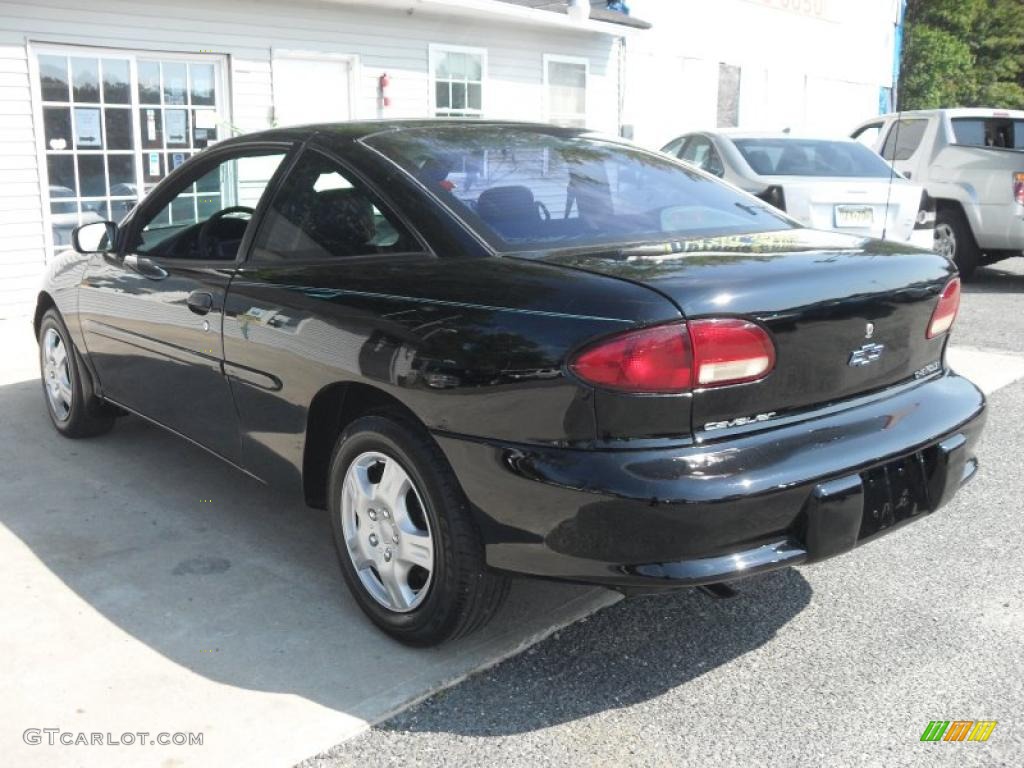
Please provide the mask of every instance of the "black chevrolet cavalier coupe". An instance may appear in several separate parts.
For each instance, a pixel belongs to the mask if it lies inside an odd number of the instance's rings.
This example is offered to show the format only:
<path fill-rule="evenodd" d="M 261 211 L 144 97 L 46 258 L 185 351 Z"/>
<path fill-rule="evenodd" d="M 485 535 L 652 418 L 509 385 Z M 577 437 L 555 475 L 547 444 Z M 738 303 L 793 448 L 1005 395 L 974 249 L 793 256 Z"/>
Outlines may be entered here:
<path fill-rule="evenodd" d="M 495 614 L 515 573 L 638 590 L 721 584 L 747 575 L 833 556 L 937 510 L 972 476 L 986 402 L 976 387 L 947 368 L 943 355 L 960 300 L 956 270 L 945 257 L 890 243 L 806 229 L 761 201 L 670 158 L 580 131 L 530 124 L 422 121 L 361 123 L 275 130 L 221 142 L 176 168 L 120 223 L 85 224 L 51 269 L 35 315 L 46 404 L 56 430 L 70 438 L 97 435 L 130 412 L 171 430 L 263 482 L 291 486 L 312 506 L 329 510 L 343 575 L 368 618 L 402 642 L 430 645 L 468 632 Z"/>

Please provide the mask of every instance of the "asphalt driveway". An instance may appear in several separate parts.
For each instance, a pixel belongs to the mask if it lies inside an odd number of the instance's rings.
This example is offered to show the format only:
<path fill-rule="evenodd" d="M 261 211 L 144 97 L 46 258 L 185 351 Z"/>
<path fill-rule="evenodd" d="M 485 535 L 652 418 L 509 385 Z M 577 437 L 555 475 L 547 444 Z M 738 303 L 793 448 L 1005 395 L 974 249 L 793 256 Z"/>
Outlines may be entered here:
<path fill-rule="evenodd" d="M 835 560 L 747 580 L 737 598 L 718 602 L 694 591 L 625 600 L 561 631 L 517 657 L 409 709 L 366 734 L 302 763 L 303 768 L 354 766 L 747 766 L 1020 766 L 1024 755 L 1024 494 L 1024 379 L 1024 259 L 984 271 L 966 289 L 951 356 L 952 364 L 991 392 L 987 432 L 980 447 L 981 475 L 938 514 Z M 930 720 L 998 720 L 988 743 L 922 743 L 919 738 Z"/>

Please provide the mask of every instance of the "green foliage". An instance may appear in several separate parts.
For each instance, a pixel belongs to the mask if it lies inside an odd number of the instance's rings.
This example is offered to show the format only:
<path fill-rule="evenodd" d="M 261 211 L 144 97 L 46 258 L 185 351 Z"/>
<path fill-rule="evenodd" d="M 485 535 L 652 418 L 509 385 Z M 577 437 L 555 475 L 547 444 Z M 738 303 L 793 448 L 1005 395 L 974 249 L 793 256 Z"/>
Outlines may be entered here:
<path fill-rule="evenodd" d="M 1024 108 L 1024 0 L 908 0 L 900 84 L 900 109 L 918 109 L 966 106 L 984 106 L 1008 108 Z"/>

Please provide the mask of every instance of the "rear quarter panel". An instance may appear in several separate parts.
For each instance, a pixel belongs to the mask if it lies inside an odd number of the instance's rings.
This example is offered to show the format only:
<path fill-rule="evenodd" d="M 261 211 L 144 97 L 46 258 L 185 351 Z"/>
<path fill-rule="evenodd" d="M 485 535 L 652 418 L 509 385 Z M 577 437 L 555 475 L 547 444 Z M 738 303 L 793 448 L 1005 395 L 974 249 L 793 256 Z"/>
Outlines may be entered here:
<path fill-rule="evenodd" d="M 300 479 L 309 406 L 320 391 L 339 383 L 355 383 L 376 388 L 401 402 L 432 431 L 485 439 L 552 445 L 591 445 L 598 437 L 595 411 L 605 400 L 564 373 L 568 353 L 590 338 L 680 317 L 677 308 L 655 291 L 620 280 L 545 264 L 496 257 L 440 258 L 425 256 L 381 257 L 305 266 L 242 267 L 230 285 L 225 310 L 225 358 L 242 425 L 244 462 L 253 473 L 272 481 Z"/>

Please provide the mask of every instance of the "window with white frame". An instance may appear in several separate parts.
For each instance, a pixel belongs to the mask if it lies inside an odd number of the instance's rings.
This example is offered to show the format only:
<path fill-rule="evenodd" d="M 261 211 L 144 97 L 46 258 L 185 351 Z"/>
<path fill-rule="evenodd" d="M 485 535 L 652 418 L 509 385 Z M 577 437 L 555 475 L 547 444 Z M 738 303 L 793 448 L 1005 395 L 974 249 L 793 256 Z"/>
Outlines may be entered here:
<path fill-rule="evenodd" d="M 585 127 L 587 122 L 587 84 L 589 72 L 589 63 L 587 59 L 552 55 L 544 55 L 544 77 L 546 112 L 548 122 L 567 127 Z"/>
<path fill-rule="evenodd" d="M 149 189 L 191 155 L 217 139 L 222 57 L 184 57 L 113 50 L 39 47 L 36 52 L 38 109 L 42 121 L 41 152 L 45 161 L 52 243 L 55 252 L 69 247 L 71 230 L 80 223 L 122 218 Z M 203 192 L 193 190 L 193 198 L 199 199 Z"/>
<path fill-rule="evenodd" d="M 482 49 L 437 45 L 430 45 L 430 66 L 433 85 L 433 112 L 436 117 L 480 117 L 483 113 L 483 86 L 486 73 L 486 51 Z"/>

